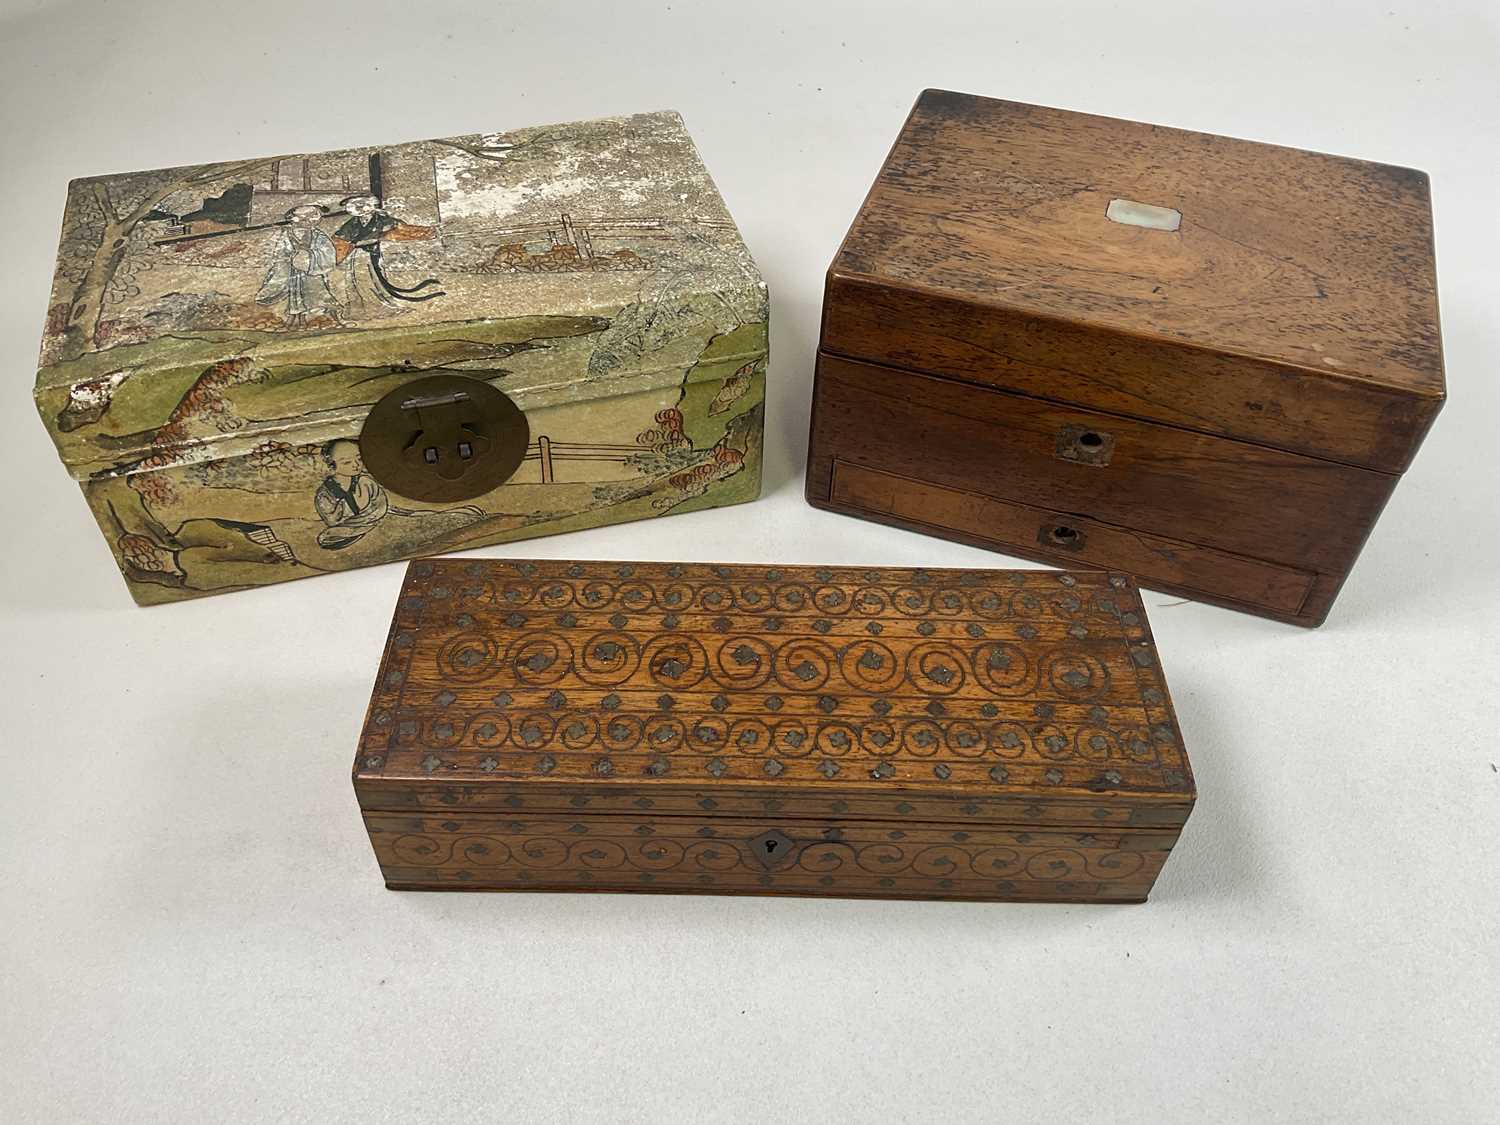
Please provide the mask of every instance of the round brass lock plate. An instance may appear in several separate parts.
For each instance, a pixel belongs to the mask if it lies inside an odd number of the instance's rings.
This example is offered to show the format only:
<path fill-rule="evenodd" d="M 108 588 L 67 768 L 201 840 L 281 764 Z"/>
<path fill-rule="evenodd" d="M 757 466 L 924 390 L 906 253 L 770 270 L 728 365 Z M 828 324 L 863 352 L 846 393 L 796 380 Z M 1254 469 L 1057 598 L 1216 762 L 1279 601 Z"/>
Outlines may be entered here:
<path fill-rule="evenodd" d="M 481 379 L 452 371 L 433 374 L 397 387 L 379 400 L 367 416 L 359 440 L 362 461 L 372 477 L 388 490 L 409 499 L 431 503 L 460 502 L 483 494 L 506 482 L 524 461 L 530 441 L 529 425 L 523 412 L 502 392 Z"/>

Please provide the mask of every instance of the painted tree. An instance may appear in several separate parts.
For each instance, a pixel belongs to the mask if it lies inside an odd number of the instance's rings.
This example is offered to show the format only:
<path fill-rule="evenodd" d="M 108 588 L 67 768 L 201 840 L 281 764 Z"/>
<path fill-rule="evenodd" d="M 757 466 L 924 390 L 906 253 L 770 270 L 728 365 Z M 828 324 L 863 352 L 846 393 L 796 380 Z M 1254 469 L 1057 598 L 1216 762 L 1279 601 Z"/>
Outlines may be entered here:
<path fill-rule="evenodd" d="M 60 273 L 75 285 L 67 306 L 57 360 L 69 360 L 97 347 L 100 326 L 107 300 L 116 284 L 133 236 L 142 220 L 175 194 L 240 180 L 270 163 L 262 160 L 226 165 L 203 165 L 141 174 L 137 176 L 79 180 L 72 185 Z"/>

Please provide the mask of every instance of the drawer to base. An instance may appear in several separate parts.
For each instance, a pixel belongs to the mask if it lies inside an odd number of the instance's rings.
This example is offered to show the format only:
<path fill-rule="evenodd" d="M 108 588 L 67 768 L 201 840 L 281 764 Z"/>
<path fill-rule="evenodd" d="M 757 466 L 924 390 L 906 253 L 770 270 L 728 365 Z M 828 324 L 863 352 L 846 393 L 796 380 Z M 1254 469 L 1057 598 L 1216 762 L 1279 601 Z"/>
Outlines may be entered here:
<path fill-rule="evenodd" d="M 816 506 L 1068 567 L 1096 566 L 1130 571 L 1146 586 L 1305 626 L 1321 625 L 1344 577 L 1321 574 L 1116 526 L 1084 517 L 934 484 L 834 457 L 828 497 L 808 493 L 809 502 Z"/>

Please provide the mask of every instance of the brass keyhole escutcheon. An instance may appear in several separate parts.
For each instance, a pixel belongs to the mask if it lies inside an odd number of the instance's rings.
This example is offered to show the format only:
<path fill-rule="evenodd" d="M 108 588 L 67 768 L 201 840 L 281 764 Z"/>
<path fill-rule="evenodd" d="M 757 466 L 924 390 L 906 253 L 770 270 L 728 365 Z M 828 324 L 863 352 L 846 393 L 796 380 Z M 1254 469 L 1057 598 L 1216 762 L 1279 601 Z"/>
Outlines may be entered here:
<path fill-rule="evenodd" d="M 507 481 L 524 461 L 531 438 L 525 414 L 501 391 L 479 377 L 445 370 L 396 387 L 377 402 L 367 416 L 359 440 L 362 460 L 370 474 L 389 491 L 413 500 L 434 503 L 454 503 L 482 495 Z"/>
<path fill-rule="evenodd" d="M 1041 525 L 1038 534 L 1038 542 L 1043 546 L 1053 550 L 1076 551 L 1083 549 L 1087 539 L 1086 533 L 1082 530 L 1066 524 L 1048 522 Z"/>
<path fill-rule="evenodd" d="M 1115 439 L 1112 433 L 1078 424 L 1068 424 L 1061 427 L 1057 434 L 1055 452 L 1059 458 L 1079 464 L 1100 467 L 1109 465 L 1114 453 Z"/>

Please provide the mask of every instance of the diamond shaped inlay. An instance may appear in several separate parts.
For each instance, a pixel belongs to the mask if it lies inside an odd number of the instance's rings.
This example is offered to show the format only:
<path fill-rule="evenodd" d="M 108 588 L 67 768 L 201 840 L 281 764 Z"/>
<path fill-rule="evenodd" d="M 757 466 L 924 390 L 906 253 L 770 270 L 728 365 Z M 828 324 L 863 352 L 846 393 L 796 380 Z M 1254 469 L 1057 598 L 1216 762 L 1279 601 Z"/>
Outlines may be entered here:
<path fill-rule="evenodd" d="M 762 866 L 769 870 L 784 868 L 792 862 L 797 850 L 795 841 L 777 828 L 762 833 L 747 842 L 747 846 L 753 858 Z"/>
<path fill-rule="evenodd" d="M 859 865 L 837 867 L 826 826 L 866 814 L 945 827 L 944 847 L 978 847 L 946 835 L 961 823 L 975 835 L 1004 813 L 1041 830 L 1062 802 L 1078 824 L 1126 823 L 1131 807 L 1170 793 L 1192 796 L 1192 779 L 1140 604 L 1128 582 L 1117 590 L 1103 574 L 892 569 L 772 567 L 536 562 L 493 560 L 424 560 L 431 574 L 406 580 L 358 758 L 371 785 L 416 785 L 428 806 L 461 818 L 474 806 L 509 816 L 507 798 L 524 799 L 528 834 L 580 794 L 593 795 L 584 824 L 604 812 L 642 816 L 648 793 L 665 819 L 717 798 L 718 809 L 699 820 L 718 826 L 717 858 L 668 877 L 669 833 L 661 827 L 647 854 L 660 889 L 690 887 L 704 869 L 725 889 L 754 889 L 758 872 L 745 876 L 750 833 L 807 823 L 806 844 L 779 837 L 776 889 L 817 889 L 817 877 L 831 872 L 840 887 Z M 1025 881 L 1013 859 L 983 873 L 954 858 L 954 887 L 983 896 L 1000 881 Z M 441 876 L 450 885 L 465 862 L 478 883 L 520 885 L 520 867 L 456 858 Z M 916 831 L 902 845 L 908 866 L 880 870 L 910 890 Z M 626 877 L 603 862 L 590 868 L 598 886 Z M 1047 810 L 1033 817 L 1022 809 L 1030 800 Z"/>

